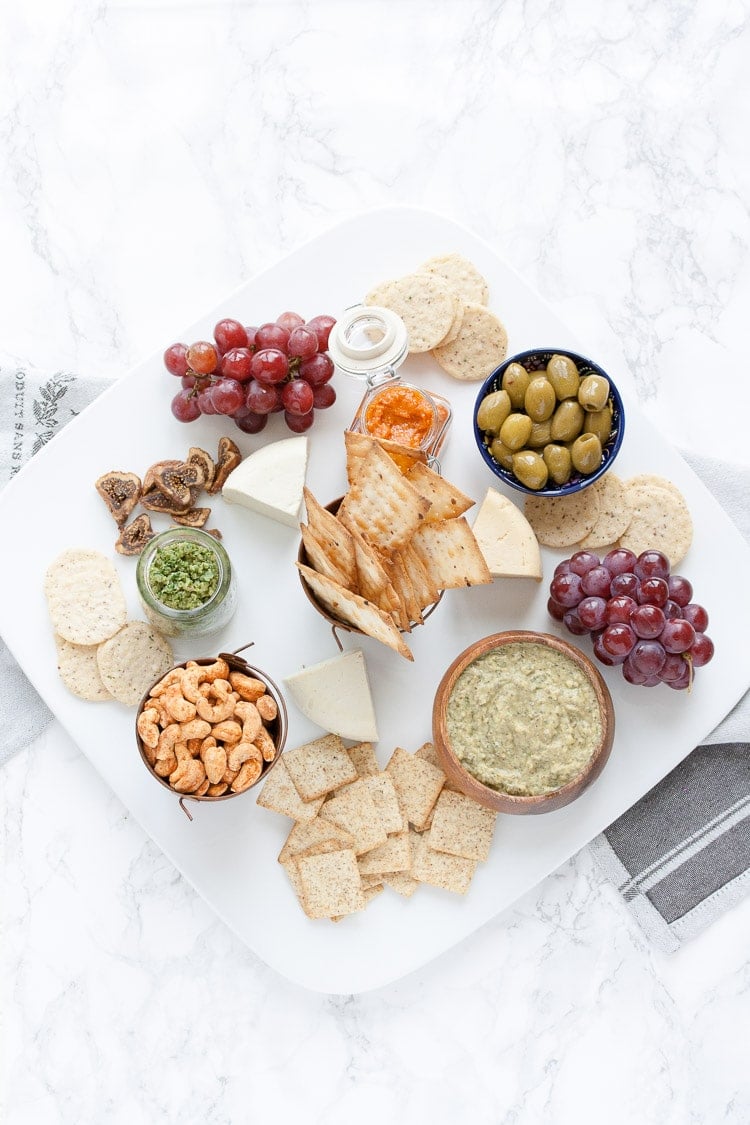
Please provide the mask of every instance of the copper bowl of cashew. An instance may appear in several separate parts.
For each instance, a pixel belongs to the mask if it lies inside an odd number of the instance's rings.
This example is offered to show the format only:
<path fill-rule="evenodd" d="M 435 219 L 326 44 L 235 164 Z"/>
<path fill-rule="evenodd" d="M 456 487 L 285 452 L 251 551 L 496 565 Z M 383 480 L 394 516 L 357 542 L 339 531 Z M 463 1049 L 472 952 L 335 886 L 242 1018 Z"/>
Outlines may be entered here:
<path fill-rule="evenodd" d="M 136 718 L 136 739 L 143 762 L 153 777 L 178 797 L 184 812 L 192 820 L 184 799 L 212 802 L 239 796 L 262 781 L 281 756 L 287 733 L 287 713 L 283 697 L 272 679 L 236 653 L 221 653 L 215 657 L 206 657 L 179 663 L 153 683 L 140 702 Z"/>

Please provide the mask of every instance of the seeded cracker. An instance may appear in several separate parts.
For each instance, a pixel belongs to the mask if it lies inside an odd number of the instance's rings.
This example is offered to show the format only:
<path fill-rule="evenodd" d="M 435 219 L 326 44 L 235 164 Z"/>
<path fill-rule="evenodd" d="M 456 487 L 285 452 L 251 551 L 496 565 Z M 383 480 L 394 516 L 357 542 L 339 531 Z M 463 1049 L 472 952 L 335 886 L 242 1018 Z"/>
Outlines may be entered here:
<path fill-rule="evenodd" d="M 358 859 L 359 870 L 362 875 L 377 875 L 382 876 L 387 873 L 398 873 L 409 872 L 411 867 L 411 851 L 408 830 L 389 836 L 383 844 L 369 851 Z"/>
<path fill-rule="evenodd" d="M 278 862 L 283 865 L 303 854 L 323 854 L 318 850 L 329 846 L 333 851 L 352 847 L 353 841 L 352 836 L 332 823 L 317 817 L 308 823 L 296 823 L 292 828 L 278 857 Z"/>
<path fill-rule="evenodd" d="M 140 621 L 130 621 L 116 635 L 99 645 L 97 655 L 99 670 L 105 685 L 115 699 L 126 705 L 136 705 L 152 683 L 160 676 L 165 674 L 173 667 L 174 659 L 171 647 L 164 637 L 148 624 Z"/>
<path fill-rule="evenodd" d="M 494 811 L 480 805 L 469 797 L 456 792 L 451 792 L 444 789 L 441 793 L 435 807 L 429 835 L 429 846 L 437 851 L 477 861 L 484 861 L 488 858 L 497 815 Z"/>
<path fill-rule="evenodd" d="M 323 796 L 307 802 L 301 798 L 287 770 L 285 759 L 282 756 L 268 776 L 257 799 L 258 805 L 287 816 L 298 822 L 308 822 L 314 820 L 324 800 Z"/>
<path fill-rule="evenodd" d="M 419 881 L 454 893 L 465 894 L 468 889 L 476 867 L 476 861 L 434 850 L 430 845 L 430 832 L 421 836 L 416 846 L 412 867 L 412 877 Z"/>
<path fill-rule="evenodd" d="M 351 759 L 360 777 L 378 775 L 380 770 L 372 743 L 368 742 L 363 742 L 347 748 L 347 753 Z"/>
<path fill-rule="evenodd" d="M 79 645 L 96 645 L 114 635 L 127 621 L 127 608 L 119 577 L 111 561 L 98 551 L 88 549 L 72 548 L 65 551 L 51 563 L 45 575 L 44 590 L 54 630 L 66 640 Z"/>
<path fill-rule="evenodd" d="M 428 762 L 417 758 L 402 748 L 396 748 L 385 769 L 390 775 L 397 793 L 400 805 L 409 822 L 418 830 L 423 828 L 431 812 L 445 781 L 445 776 L 442 771 Z"/>
<path fill-rule="evenodd" d="M 356 858 L 352 850 L 344 850 L 321 855 L 302 857 L 298 863 L 299 880 L 306 912 L 312 919 L 339 917 L 363 909 L 365 904 Z"/>
<path fill-rule="evenodd" d="M 338 510 L 338 518 L 347 528 L 352 527 L 359 531 L 369 542 L 384 550 L 398 549 L 404 545 L 423 521 L 431 503 L 409 483 L 391 459 L 378 445 L 374 445 L 359 465 L 357 474 Z"/>
<path fill-rule="evenodd" d="M 596 490 L 599 501 L 599 514 L 591 532 L 580 541 L 581 549 L 595 550 L 613 544 L 625 531 L 630 523 L 632 512 L 627 490 L 622 480 L 609 471 L 598 481 L 591 488 Z"/>
<path fill-rule="evenodd" d="M 440 277 L 418 273 L 387 281 L 371 290 L 364 299 L 364 305 L 387 307 L 403 319 L 408 332 L 410 353 L 426 352 L 436 347 L 451 329 L 455 313 L 454 295 L 448 284 Z"/>
<path fill-rule="evenodd" d="M 693 526 L 689 511 L 683 498 L 660 486 L 632 485 L 628 483 L 626 487 L 633 511 L 633 515 L 627 530 L 620 538 L 619 545 L 639 554 L 645 550 L 654 549 L 662 551 L 669 559 L 672 567 L 677 566 L 685 556 L 692 542 Z"/>
<path fill-rule="evenodd" d="M 357 779 L 357 771 L 347 753 L 339 736 L 329 734 L 314 741 L 287 751 L 284 758 L 290 777 L 303 800 L 313 800 Z"/>
<path fill-rule="evenodd" d="M 466 307 L 459 332 L 455 339 L 450 343 L 433 348 L 433 355 L 442 368 L 450 375 L 462 381 L 476 381 L 484 379 L 507 357 L 507 331 L 497 316 L 481 304 L 473 304 Z"/>
<path fill-rule="evenodd" d="M 540 544 L 551 547 L 566 547 L 578 543 L 591 532 L 599 516 L 599 497 L 594 487 L 588 487 L 580 492 L 568 496 L 550 497 L 527 497 L 525 503 L 525 514 L 534 531 Z"/>
<path fill-rule="evenodd" d="M 624 482 L 626 486 L 630 486 L 643 485 L 648 487 L 655 486 L 663 488 L 671 492 L 679 498 L 684 498 L 680 490 L 670 479 L 654 474 L 639 474 L 629 478 Z"/>
<path fill-rule="evenodd" d="M 412 538 L 411 544 L 422 562 L 432 583 L 438 588 L 446 589 L 492 583 L 492 575 L 465 516 L 454 519 L 436 520 L 423 524 Z"/>
<path fill-rule="evenodd" d="M 364 777 L 363 781 L 370 793 L 384 829 L 388 834 L 399 833 L 405 830 L 408 826 L 400 806 L 395 788 L 391 777 L 385 772 L 379 772 L 375 774 Z"/>
<path fill-rule="evenodd" d="M 87 646 L 75 645 L 56 634 L 54 638 L 57 652 L 57 666 L 62 681 L 68 690 L 77 697 L 89 701 L 105 701 L 113 698 L 101 679 L 97 659 L 97 645 Z"/>
<path fill-rule="evenodd" d="M 360 856 L 386 842 L 387 836 L 370 791 L 367 786 L 364 779 L 359 779 L 326 801 L 321 809 L 320 817 L 331 822 L 344 831 L 348 832 L 354 839 L 353 847 L 356 855 Z"/>
<path fill-rule="evenodd" d="M 458 295 L 464 305 L 474 304 L 487 305 L 489 298 L 489 287 L 487 282 L 471 261 L 456 252 L 430 258 L 419 267 L 419 271 L 435 275 L 446 281 L 454 293 Z"/>

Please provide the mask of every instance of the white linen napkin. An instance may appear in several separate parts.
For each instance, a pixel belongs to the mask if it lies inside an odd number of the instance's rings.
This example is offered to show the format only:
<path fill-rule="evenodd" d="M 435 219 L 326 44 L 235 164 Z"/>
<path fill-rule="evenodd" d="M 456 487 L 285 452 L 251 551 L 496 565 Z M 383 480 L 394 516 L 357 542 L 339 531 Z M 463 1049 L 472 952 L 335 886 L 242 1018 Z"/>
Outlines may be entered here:
<path fill-rule="evenodd" d="M 591 851 L 650 940 L 669 951 L 706 926 L 750 888 L 750 754 L 750 692 L 705 741 L 656 786 L 590 844 Z M 66 372 L 46 374 L 0 359 L 0 487 L 4 486 L 25 461 L 110 384 L 106 380 L 76 376 Z M 53 717 L 0 639 L 0 728 L 3 732 L 0 765 L 34 740 Z M 750 541 L 750 472 L 719 462 L 685 453 L 685 457 Z"/>

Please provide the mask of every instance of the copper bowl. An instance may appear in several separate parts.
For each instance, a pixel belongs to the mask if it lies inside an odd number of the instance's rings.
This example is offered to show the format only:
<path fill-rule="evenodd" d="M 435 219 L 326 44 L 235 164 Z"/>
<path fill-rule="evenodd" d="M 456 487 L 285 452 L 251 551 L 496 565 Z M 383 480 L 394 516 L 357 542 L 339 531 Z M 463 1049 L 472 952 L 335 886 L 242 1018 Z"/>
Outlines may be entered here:
<path fill-rule="evenodd" d="M 445 673 L 436 692 L 433 708 L 433 739 L 442 769 L 451 783 L 479 803 L 496 811 L 514 814 L 537 814 L 558 809 L 572 802 L 600 775 L 609 757 L 613 743 L 615 727 L 615 713 L 610 693 L 600 673 L 590 660 L 575 646 L 553 635 L 538 632 L 518 630 L 493 634 L 474 643 L 457 656 Z M 594 692 L 598 705 L 601 724 L 601 736 L 584 768 L 563 786 L 543 794 L 530 796 L 514 795 L 483 784 L 466 769 L 453 751 L 447 729 L 447 708 L 449 699 L 462 672 L 478 658 L 499 647 L 513 643 L 528 643 L 544 645 L 566 656 L 584 673 Z"/>
<path fill-rule="evenodd" d="M 187 793 L 181 794 L 170 785 L 168 778 L 159 777 L 150 764 L 145 745 L 138 731 L 138 719 L 151 698 L 150 691 L 169 673 L 163 673 L 155 679 L 143 696 L 137 710 L 135 731 L 136 739 L 141 758 L 150 775 L 172 794 L 179 798 L 179 803 L 189 820 L 194 819 L 185 804 L 186 800 L 200 802 L 215 803 L 242 796 L 264 781 L 270 771 L 280 758 L 286 741 L 288 725 L 287 711 L 284 699 L 278 687 L 266 673 L 250 664 L 236 653 L 221 652 L 217 657 L 198 658 L 190 662 L 204 666 L 211 665 L 218 659 L 224 659 L 231 670 L 256 678 L 263 682 L 269 695 L 274 699 L 277 707 L 277 717 L 270 722 L 264 724 L 273 740 L 276 751 L 274 758 L 269 763 L 264 760 L 260 776 L 246 788 L 236 792 L 230 790 L 221 795 L 212 796 Z M 174 665 L 174 668 L 185 668 L 188 660 Z"/>
<path fill-rule="evenodd" d="M 331 625 L 334 636 L 341 650 L 341 643 L 337 635 L 337 629 L 354 634 L 364 635 L 363 631 L 342 618 L 332 614 L 330 610 L 318 600 L 306 581 L 302 572 L 298 571 L 299 578 L 304 592 L 308 600 L 315 610 Z M 441 590 L 435 602 L 422 611 L 422 622 L 410 622 L 411 629 L 425 622 L 441 601 L 444 591 Z M 301 540 L 297 558 L 299 564 L 312 567 L 311 563 L 303 542 Z M 325 506 L 326 510 L 335 516 L 344 497 L 339 497 Z"/>

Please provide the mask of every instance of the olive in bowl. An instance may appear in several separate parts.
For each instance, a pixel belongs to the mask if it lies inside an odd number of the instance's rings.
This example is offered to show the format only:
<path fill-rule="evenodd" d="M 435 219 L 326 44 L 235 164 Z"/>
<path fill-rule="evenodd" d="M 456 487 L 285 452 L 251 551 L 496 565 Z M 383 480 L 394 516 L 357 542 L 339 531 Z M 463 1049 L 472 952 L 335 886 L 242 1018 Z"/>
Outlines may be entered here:
<path fill-rule="evenodd" d="M 158 677 L 142 698 L 136 717 L 135 732 L 140 755 L 150 774 L 176 796 L 189 819 L 193 819 L 183 800 L 222 801 L 238 796 L 263 781 L 282 753 L 287 733 L 287 712 L 282 694 L 267 674 L 250 665 L 236 653 L 220 653 L 215 657 L 200 658 L 175 665 L 169 672 Z"/>
<path fill-rule="evenodd" d="M 486 807 L 510 814 L 537 814 L 561 808 L 577 798 L 601 773 L 611 753 L 616 719 L 609 690 L 594 664 L 575 646 L 550 634 L 519 630 L 493 634 L 474 643 L 457 656 L 440 681 L 433 704 L 433 740 L 441 767 L 451 784 Z"/>
<path fill-rule="evenodd" d="M 621 396 L 609 376 L 596 363 L 570 350 L 536 349 L 511 356 L 486 379 L 478 394 L 474 411 L 474 436 L 483 459 L 495 475 L 510 486 L 528 495 L 558 496 L 578 492 L 600 478 L 612 464 L 622 444 L 625 422 Z"/>

